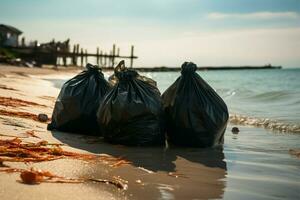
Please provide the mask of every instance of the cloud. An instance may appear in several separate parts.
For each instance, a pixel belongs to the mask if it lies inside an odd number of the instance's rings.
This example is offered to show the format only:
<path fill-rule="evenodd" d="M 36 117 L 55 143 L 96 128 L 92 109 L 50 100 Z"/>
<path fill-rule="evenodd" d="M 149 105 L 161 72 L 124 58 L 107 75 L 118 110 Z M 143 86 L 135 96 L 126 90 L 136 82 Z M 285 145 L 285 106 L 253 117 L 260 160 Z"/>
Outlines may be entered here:
<path fill-rule="evenodd" d="M 264 11 L 266 12 L 262 12 L 244 13 L 223 13 L 217 12 L 209 13 L 206 17 L 209 19 L 217 20 L 228 19 L 245 19 L 249 20 L 258 19 L 264 20 L 277 19 L 300 19 L 300 14 L 296 12 L 272 12 Z"/>

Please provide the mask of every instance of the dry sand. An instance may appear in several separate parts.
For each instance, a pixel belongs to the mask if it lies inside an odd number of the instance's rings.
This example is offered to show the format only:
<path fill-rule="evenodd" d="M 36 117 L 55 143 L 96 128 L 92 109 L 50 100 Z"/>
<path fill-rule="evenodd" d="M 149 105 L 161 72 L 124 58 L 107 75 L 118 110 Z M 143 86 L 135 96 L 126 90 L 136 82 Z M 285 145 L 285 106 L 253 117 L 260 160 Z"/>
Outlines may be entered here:
<path fill-rule="evenodd" d="M 105 163 L 101 162 L 88 163 L 84 161 L 65 159 L 36 163 L 23 163 L 5 162 L 8 166 L 28 169 L 32 167 L 50 171 L 58 175 L 70 177 L 89 177 L 110 179 L 114 176 L 119 176 L 123 179 L 128 181 L 128 190 L 118 190 L 114 186 L 101 183 L 62 184 L 58 183 L 44 183 L 37 185 L 28 185 L 19 183 L 19 174 L 12 174 L 0 173 L 0 199 L 31 199 L 125 199 L 211 199 L 222 198 L 225 186 L 226 166 L 223 151 L 208 149 L 148 148 L 138 148 L 107 144 L 98 138 L 46 130 L 46 124 L 35 121 L 29 118 L 12 117 L 0 114 L 1 134 L 24 136 L 25 131 L 32 130 L 42 139 L 30 137 L 26 141 L 37 141 L 44 140 L 54 143 L 65 143 L 64 149 L 76 152 L 96 154 L 107 154 L 117 157 L 122 156 L 133 164 L 124 165 L 117 167 L 112 167 Z M 64 76 L 71 76 L 79 71 L 76 69 L 58 70 L 15 67 L 9 66 L 0 66 L 0 97 L 5 99 L 10 97 L 36 103 L 41 105 L 27 105 L 17 106 L 13 104 L 0 104 L 0 110 L 28 112 L 34 114 L 45 113 L 50 117 L 59 90 L 50 82 L 45 79 L 52 78 L 60 78 Z M 0 135 L 1 139 L 7 138 Z"/>

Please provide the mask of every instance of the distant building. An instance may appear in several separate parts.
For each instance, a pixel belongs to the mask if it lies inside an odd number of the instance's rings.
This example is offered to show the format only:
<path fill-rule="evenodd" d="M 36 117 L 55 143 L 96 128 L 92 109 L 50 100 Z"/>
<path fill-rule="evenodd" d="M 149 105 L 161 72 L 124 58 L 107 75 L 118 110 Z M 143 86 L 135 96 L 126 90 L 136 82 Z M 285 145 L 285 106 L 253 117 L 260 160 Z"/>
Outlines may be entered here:
<path fill-rule="evenodd" d="M 0 46 L 10 46 L 14 47 L 18 46 L 19 35 L 23 32 L 14 27 L 8 25 L 0 24 Z"/>

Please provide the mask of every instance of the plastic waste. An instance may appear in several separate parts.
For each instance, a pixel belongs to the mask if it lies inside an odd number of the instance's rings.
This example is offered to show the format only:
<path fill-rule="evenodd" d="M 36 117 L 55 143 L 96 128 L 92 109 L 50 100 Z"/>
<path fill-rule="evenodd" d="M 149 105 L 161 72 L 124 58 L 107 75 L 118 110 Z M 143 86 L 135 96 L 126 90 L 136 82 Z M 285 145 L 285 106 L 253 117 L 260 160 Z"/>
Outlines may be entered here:
<path fill-rule="evenodd" d="M 54 129 L 62 131 L 78 133 L 90 135 L 99 134 L 99 129 L 96 114 L 100 103 L 104 95 L 109 91 L 111 87 L 109 83 L 104 79 L 104 76 L 99 67 L 95 65 L 87 64 L 86 69 L 76 76 L 69 80 L 63 85 L 55 104 L 52 116 L 52 122 L 47 126 L 48 130 L 52 130 Z"/>
<path fill-rule="evenodd" d="M 220 96 L 216 93 L 214 89 L 207 84 L 196 72 L 197 66 L 191 62 L 184 62 L 181 68 L 181 76 L 166 90 L 162 96 L 166 120 L 167 137 L 169 142 L 176 145 L 195 147 L 211 147 L 216 145 L 223 144 L 224 138 L 224 133 L 226 129 L 228 118 L 229 116 L 227 106 Z"/>
<path fill-rule="evenodd" d="M 115 69 L 114 75 L 109 79 L 114 80 L 115 85 L 112 90 L 105 95 L 104 99 L 100 105 L 97 115 L 99 124 L 102 130 L 105 140 L 112 143 L 134 146 L 159 145 L 165 142 L 163 130 L 163 123 L 162 119 L 163 113 L 161 98 L 159 90 L 156 86 L 156 82 L 149 78 L 141 76 L 135 71 L 125 67 L 124 61 L 121 61 Z"/>

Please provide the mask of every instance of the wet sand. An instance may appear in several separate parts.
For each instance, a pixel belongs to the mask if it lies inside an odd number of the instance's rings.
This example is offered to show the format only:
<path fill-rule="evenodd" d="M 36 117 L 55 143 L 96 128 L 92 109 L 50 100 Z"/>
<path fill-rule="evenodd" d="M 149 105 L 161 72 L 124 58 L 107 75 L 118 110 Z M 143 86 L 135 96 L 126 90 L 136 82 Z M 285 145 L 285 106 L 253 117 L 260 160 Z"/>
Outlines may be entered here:
<path fill-rule="evenodd" d="M 27 168 L 34 167 L 50 171 L 61 176 L 76 177 L 110 178 L 114 176 L 119 176 L 123 179 L 128 181 L 128 190 L 122 191 L 117 189 L 113 186 L 99 183 L 64 184 L 54 183 L 43 183 L 39 185 L 26 185 L 18 183 L 19 174 L 12 174 L 0 173 L 0 196 L 4 199 L 143 199 L 260 199 L 299 199 L 300 161 L 298 157 L 289 153 L 291 149 L 296 150 L 299 146 L 300 136 L 295 134 L 274 133 L 263 129 L 244 126 L 239 127 L 241 131 L 239 135 L 233 135 L 230 131 L 233 125 L 229 125 L 225 136 L 225 144 L 223 149 L 208 149 L 165 147 L 146 148 L 128 147 L 104 143 L 101 138 L 91 137 L 54 131 L 46 131 L 46 124 L 27 119 L 0 115 L 1 129 L 1 134 L 21 135 L 28 130 L 34 130 L 41 139 L 31 137 L 25 140 L 32 141 L 46 140 L 55 143 L 65 143 L 64 149 L 76 152 L 81 152 L 95 154 L 106 154 L 127 159 L 132 164 L 113 167 L 101 162 L 89 163 L 82 161 L 67 159 L 38 163 L 28 163 L 30 164 L 6 162 L 8 166 Z M 11 97 L 33 102 L 46 106 L 29 105 L 16 107 L 0 105 L 1 110 L 30 112 L 34 114 L 45 113 L 51 116 L 56 96 L 59 92 L 58 85 L 52 84 L 60 80 L 72 77 L 78 70 L 62 71 L 57 72 L 51 69 L 12 68 L 0 66 L 0 97 Z"/>

